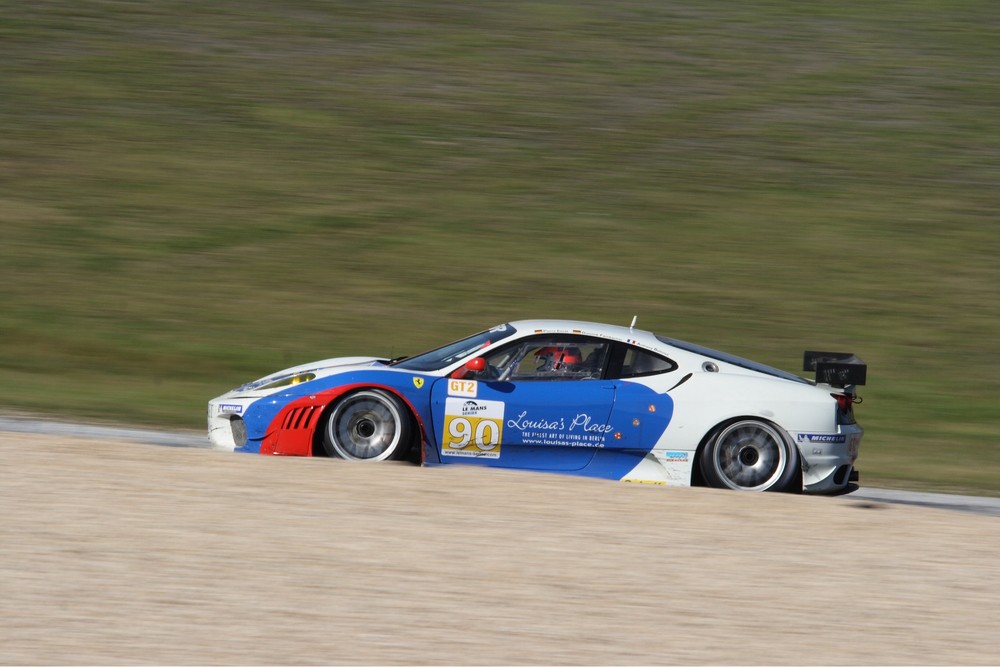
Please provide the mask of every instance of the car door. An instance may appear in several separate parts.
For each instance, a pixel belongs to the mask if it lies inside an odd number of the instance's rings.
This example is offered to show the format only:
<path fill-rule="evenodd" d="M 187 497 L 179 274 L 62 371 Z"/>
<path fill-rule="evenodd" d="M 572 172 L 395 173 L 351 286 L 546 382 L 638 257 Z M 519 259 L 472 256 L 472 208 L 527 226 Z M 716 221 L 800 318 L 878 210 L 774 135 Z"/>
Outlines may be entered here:
<path fill-rule="evenodd" d="M 673 401 L 664 385 L 675 380 L 664 381 L 659 378 L 676 371 L 677 364 L 665 356 L 631 345 L 616 343 L 613 347 L 605 377 L 615 385 L 616 401 L 609 422 L 614 448 L 642 453 L 649 451 L 663 435 L 673 416 Z M 661 389 L 657 390 L 652 387 L 660 385 Z"/>
<path fill-rule="evenodd" d="M 442 378 L 432 386 L 432 412 L 439 455 L 443 463 L 473 463 L 490 466 L 539 470 L 580 470 L 589 464 L 598 450 L 606 446 L 605 439 L 610 428 L 608 424 L 615 401 L 615 383 L 602 379 L 610 344 L 598 339 L 564 335 L 531 337 L 506 345 L 485 355 L 488 368 L 475 379 Z"/>

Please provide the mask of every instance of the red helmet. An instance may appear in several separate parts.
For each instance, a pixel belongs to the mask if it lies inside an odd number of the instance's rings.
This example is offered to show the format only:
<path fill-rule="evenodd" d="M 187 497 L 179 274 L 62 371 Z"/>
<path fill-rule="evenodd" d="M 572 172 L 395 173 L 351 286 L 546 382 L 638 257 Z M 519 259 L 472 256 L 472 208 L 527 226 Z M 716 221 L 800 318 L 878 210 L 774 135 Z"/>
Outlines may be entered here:
<path fill-rule="evenodd" d="M 547 346 L 536 351 L 534 355 L 537 363 L 536 371 L 548 371 L 552 370 L 561 371 L 569 370 L 570 368 L 583 362 L 582 354 L 578 347 L 572 346 Z"/>

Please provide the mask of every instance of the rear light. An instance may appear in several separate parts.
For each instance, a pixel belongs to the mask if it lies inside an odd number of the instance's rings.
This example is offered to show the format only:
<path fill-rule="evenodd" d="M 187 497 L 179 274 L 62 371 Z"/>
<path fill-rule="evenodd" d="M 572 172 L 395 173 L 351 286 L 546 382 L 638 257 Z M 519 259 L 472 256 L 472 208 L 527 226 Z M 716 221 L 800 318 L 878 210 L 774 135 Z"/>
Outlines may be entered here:
<path fill-rule="evenodd" d="M 856 423 L 853 413 L 853 404 L 856 398 L 849 394 L 841 394 L 831 393 L 830 395 L 835 399 L 837 406 L 837 424 L 840 425 Z"/>
<path fill-rule="evenodd" d="M 843 394 L 831 394 L 835 399 L 838 405 L 838 409 L 845 412 L 852 410 L 853 397 Z"/>

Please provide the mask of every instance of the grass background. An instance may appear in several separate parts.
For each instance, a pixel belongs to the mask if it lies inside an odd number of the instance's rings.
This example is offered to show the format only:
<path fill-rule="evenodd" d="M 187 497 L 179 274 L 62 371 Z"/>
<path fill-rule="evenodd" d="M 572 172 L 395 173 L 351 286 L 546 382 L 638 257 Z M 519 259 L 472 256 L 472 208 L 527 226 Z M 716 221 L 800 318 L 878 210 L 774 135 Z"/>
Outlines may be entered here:
<path fill-rule="evenodd" d="M 201 429 L 206 399 L 278 368 L 330 355 L 412 353 L 512 318 L 553 316 L 638 325 L 796 371 L 805 348 L 853 350 L 869 363 L 869 383 L 857 412 L 867 432 L 859 464 L 863 483 L 1000 495 L 1000 6 L 989 0 L 818 3 L 717 1 L 355 2 L 351 1 L 0 1 L 0 409 Z"/>

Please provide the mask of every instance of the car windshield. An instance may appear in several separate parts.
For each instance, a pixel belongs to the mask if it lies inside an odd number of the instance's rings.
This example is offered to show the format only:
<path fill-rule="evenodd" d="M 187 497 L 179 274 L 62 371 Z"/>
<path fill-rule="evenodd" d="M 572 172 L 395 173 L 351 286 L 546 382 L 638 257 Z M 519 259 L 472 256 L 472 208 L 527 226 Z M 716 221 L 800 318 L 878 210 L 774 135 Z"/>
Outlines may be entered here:
<path fill-rule="evenodd" d="M 390 365 L 394 367 L 414 371 L 433 371 L 446 367 L 476 351 L 508 337 L 516 333 L 515 328 L 508 324 L 503 324 L 488 330 L 415 356 L 405 358 Z"/>

